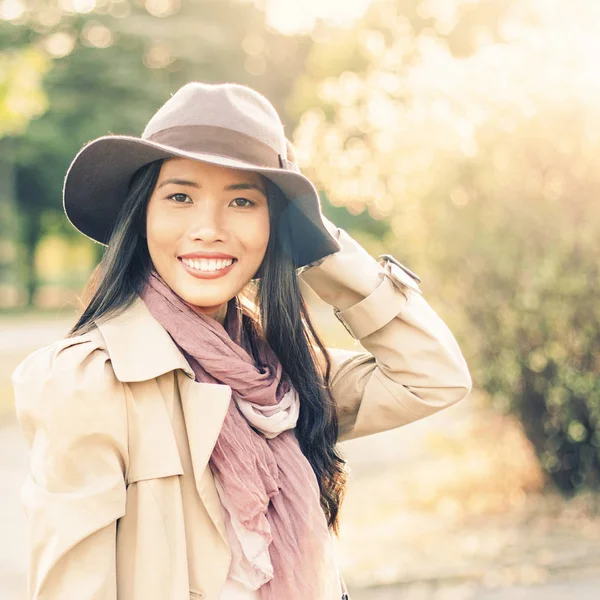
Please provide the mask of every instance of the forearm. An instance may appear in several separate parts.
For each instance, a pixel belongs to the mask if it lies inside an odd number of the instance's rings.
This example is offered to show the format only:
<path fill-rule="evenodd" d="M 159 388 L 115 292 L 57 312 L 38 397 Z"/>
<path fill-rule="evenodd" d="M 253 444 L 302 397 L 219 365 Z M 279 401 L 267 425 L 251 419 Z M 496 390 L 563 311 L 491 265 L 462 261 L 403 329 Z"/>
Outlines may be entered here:
<path fill-rule="evenodd" d="M 398 426 L 431 414 L 465 397 L 471 389 L 471 380 L 465 360 L 451 331 L 422 296 L 415 280 L 399 268 L 395 270 L 395 276 L 386 273 L 386 269 L 346 232 L 340 228 L 338 235 L 342 249 L 302 272 L 301 277 L 323 300 L 334 307 L 336 314 L 349 331 L 371 355 L 371 359 L 360 353 L 354 358 L 333 366 L 330 384 L 342 411 L 360 413 L 370 421 L 359 426 L 363 434 Z M 382 408 L 382 397 L 387 397 L 387 406 Z"/>

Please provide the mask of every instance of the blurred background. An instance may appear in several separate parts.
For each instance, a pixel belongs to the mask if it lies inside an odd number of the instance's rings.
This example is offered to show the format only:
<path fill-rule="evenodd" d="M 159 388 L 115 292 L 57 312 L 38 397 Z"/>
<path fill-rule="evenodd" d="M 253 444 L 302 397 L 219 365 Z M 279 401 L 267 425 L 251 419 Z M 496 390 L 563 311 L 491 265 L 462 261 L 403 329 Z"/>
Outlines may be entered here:
<path fill-rule="evenodd" d="M 352 472 L 342 518 L 339 555 L 353 600 L 564 599 L 600 598 L 600 79 L 600 3 L 594 0 L 247 0 L 0 0 L 0 531 L 0 599 L 24 599 L 25 565 L 24 519 L 17 494 L 27 471 L 27 452 L 15 422 L 10 373 L 28 353 L 63 336 L 76 318 L 82 286 L 104 249 L 75 232 L 61 208 L 62 183 L 68 164 L 86 141 L 111 133 L 140 135 L 148 119 L 176 88 L 191 80 L 246 83 L 267 95 L 280 113 L 303 170 L 321 191 L 324 213 L 360 241 L 374 255 L 387 251 L 421 275 L 424 295 L 455 333 L 471 369 L 475 389 L 468 400 L 432 417 L 397 430 L 342 444 Z M 359 348 L 324 305 L 313 298 L 312 312 L 329 346 Z"/>

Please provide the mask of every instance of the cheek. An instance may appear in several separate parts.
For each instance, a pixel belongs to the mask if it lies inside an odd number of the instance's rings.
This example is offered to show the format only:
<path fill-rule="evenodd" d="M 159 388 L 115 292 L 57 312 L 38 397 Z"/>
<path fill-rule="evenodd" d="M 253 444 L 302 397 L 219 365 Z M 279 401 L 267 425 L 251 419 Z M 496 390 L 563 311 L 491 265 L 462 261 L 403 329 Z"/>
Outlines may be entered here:
<path fill-rule="evenodd" d="M 262 259 L 266 250 L 270 234 L 270 226 L 268 213 L 265 215 L 261 215 L 253 222 L 251 228 L 247 225 L 242 229 L 241 234 L 244 240 L 244 244 L 249 251 L 257 254 L 257 258 Z"/>
<path fill-rule="evenodd" d="M 146 221 L 146 232 L 148 247 L 151 254 L 154 252 L 169 251 L 171 246 L 173 247 L 177 238 L 177 228 L 170 218 L 149 206 Z"/>

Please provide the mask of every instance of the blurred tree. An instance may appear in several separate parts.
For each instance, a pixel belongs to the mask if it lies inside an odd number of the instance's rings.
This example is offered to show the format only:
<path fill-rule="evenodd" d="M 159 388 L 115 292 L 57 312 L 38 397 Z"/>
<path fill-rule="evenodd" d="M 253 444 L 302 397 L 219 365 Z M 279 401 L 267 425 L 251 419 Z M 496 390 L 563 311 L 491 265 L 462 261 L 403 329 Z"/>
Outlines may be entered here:
<path fill-rule="evenodd" d="M 31 47 L 0 51 L 0 248 L 0 283 L 8 281 L 15 258 L 14 245 L 16 241 L 14 224 L 16 212 L 14 167 L 12 147 L 12 141 L 5 136 L 21 134 L 26 128 L 30 120 L 44 112 L 47 107 L 47 99 L 42 87 L 42 78 L 49 66 L 49 61 L 43 52 Z"/>
<path fill-rule="evenodd" d="M 33 303 L 38 283 L 38 277 L 35 268 L 35 254 L 38 244 L 45 232 L 59 231 L 69 236 L 75 233 L 64 218 L 60 218 L 62 185 L 65 171 L 71 159 L 85 142 L 98 135 L 107 134 L 114 127 L 129 132 L 142 127 L 151 106 L 160 104 L 171 73 L 167 71 L 149 71 L 142 65 L 143 41 L 130 37 L 123 40 L 123 47 L 112 45 L 102 49 L 81 43 L 61 59 L 55 59 L 43 82 L 49 105 L 44 115 L 30 122 L 25 132 L 15 138 L 12 143 L 15 187 L 21 235 L 20 277 L 25 286 L 29 305 Z M 20 32 L 20 37 L 13 44 L 42 46 L 27 26 L 4 25 Z M 87 23 L 83 16 L 69 22 L 73 32 L 79 31 L 82 36 Z"/>
<path fill-rule="evenodd" d="M 402 2 L 376 2 L 357 31 L 354 45 L 346 32 L 344 43 L 355 49 L 344 54 L 352 58 L 340 73 L 322 68 L 327 59 L 307 63 L 314 78 L 298 83 L 294 107 L 310 106 L 301 115 L 294 138 L 304 169 L 325 187 L 332 204 L 388 222 L 385 244 L 399 259 L 430 274 L 422 286 L 445 303 L 440 310 L 459 336 L 477 385 L 488 392 L 497 408 L 517 413 L 546 473 L 562 492 L 569 493 L 583 486 L 600 489 L 600 327 L 598 240 L 600 236 L 600 165 L 596 147 L 600 138 L 600 115 L 595 57 L 600 51 L 596 33 L 600 17 L 592 2 L 581 0 L 559 9 L 541 1 L 468 3 L 456 2 L 413 2 L 414 13 Z M 315 47 L 315 53 L 339 55 L 336 45 Z"/>
<path fill-rule="evenodd" d="M 38 282 L 35 266 L 35 253 L 41 237 L 48 232 L 76 235 L 62 214 L 61 192 L 64 175 L 71 160 L 84 143 L 96 137 L 113 133 L 139 135 L 150 117 L 172 92 L 189 80 L 215 81 L 234 81 L 251 84 L 264 93 L 278 106 L 282 106 L 295 76 L 303 68 L 303 59 L 310 47 L 310 38 L 300 36 L 288 38 L 266 28 L 263 13 L 250 4 L 232 0 L 205 0 L 201 1 L 151 0 L 132 3 L 113 0 L 70 3 L 66 0 L 45 3 L 42 8 L 32 0 L 22 5 L 23 12 L 10 14 L 11 19 L 0 20 L 0 51 L 41 52 L 54 62 L 44 81 L 47 103 L 47 111 L 13 140 L 14 179 L 22 234 L 20 277 L 25 284 L 29 304 L 33 303 Z M 95 244 L 97 255 L 101 254 L 102 246 Z"/>
<path fill-rule="evenodd" d="M 0 137 L 22 133 L 31 119 L 43 113 L 47 107 L 47 99 L 42 88 L 42 76 L 49 68 L 49 59 L 40 51 L 31 47 L 0 52 Z"/>

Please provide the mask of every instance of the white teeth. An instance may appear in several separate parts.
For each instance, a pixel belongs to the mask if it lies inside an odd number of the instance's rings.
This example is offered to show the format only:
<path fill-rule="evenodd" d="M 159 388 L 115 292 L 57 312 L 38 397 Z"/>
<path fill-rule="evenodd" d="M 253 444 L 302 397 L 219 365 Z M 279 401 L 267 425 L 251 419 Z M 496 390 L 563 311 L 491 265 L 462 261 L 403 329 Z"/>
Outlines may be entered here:
<path fill-rule="evenodd" d="M 223 269 L 233 263 L 233 259 L 192 259 L 182 258 L 182 262 L 188 266 L 197 270 L 206 272 L 210 272 Z"/>

